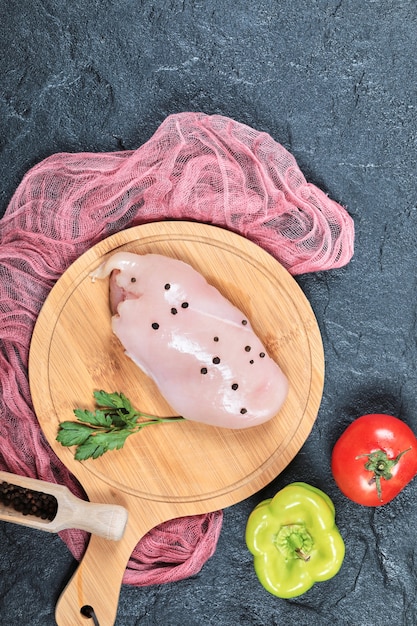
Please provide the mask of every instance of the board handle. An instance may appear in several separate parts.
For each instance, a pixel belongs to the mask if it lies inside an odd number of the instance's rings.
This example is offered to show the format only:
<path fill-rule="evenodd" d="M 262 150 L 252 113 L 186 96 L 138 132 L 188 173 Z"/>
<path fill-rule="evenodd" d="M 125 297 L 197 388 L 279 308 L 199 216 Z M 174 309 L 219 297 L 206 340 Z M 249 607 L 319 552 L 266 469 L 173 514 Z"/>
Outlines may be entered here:
<path fill-rule="evenodd" d="M 60 596 L 56 605 L 55 618 L 57 626 L 84 626 L 96 624 L 103 626 L 114 626 L 117 614 L 120 591 L 123 580 L 123 576 L 130 557 L 140 538 L 158 522 L 148 522 L 140 528 L 141 524 L 133 524 L 128 521 L 126 531 L 122 539 L 117 542 L 107 542 L 102 538 L 96 535 L 92 535 L 86 551 L 74 574 Z"/>
<path fill-rule="evenodd" d="M 27 497 L 29 493 L 32 499 L 34 492 L 40 496 L 47 494 L 56 499 L 56 510 L 52 520 L 44 519 L 34 514 L 24 514 L 10 506 L 0 505 L 0 520 L 10 522 L 53 533 L 57 533 L 65 529 L 76 528 L 98 535 L 108 540 L 118 541 L 123 536 L 128 518 L 128 511 L 122 506 L 115 504 L 102 504 L 89 502 L 74 496 L 67 487 L 32 478 L 21 476 L 0 470 L 0 479 L 6 486 L 3 492 L 11 494 L 19 487 L 24 489 Z"/>

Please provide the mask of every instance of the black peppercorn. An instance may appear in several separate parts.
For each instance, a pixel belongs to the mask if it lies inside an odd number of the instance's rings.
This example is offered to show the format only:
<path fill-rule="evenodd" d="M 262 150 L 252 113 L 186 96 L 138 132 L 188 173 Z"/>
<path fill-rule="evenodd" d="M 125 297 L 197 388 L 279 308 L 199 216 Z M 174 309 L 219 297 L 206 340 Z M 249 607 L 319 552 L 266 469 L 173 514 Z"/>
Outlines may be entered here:
<path fill-rule="evenodd" d="M 0 485 L 0 503 L 6 506 L 10 506 L 16 511 L 25 515 L 33 515 L 42 519 L 52 521 L 57 514 L 58 506 L 56 498 L 52 495 L 38 492 L 8 483 L 4 480 Z"/>

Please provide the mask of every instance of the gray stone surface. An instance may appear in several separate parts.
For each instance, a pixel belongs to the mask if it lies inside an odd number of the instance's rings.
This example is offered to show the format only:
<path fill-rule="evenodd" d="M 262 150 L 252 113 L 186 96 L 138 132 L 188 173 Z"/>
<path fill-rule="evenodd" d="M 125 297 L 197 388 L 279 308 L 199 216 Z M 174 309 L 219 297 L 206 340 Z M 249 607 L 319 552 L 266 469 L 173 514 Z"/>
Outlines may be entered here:
<path fill-rule="evenodd" d="M 413 481 L 391 504 L 372 510 L 349 503 L 333 483 L 329 463 L 333 444 L 349 422 L 364 412 L 389 412 L 403 419 L 417 432 L 416 260 L 417 209 L 416 200 L 416 83 L 417 8 L 414 0 L 232 0 L 101 0 L 30 0 L 1 0 L 0 29 L 0 209 L 3 213 L 24 172 L 43 158 L 57 151 L 103 151 L 136 148 L 147 140 L 169 113 L 190 110 L 223 114 L 267 132 L 293 153 L 306 177 L 348 208 L 356 223 L 356 249 L 354 259 L 343 269 L 303 276 L 297 279 L 312 305 L 321 328 L 326 356 L 326 379 L 322 405 L 310 437 L 289 467 L 260 493 L 226 510 L 222 532 L 216 552 L 197 576 L 177 583 L 149 588 L 122 587 L 116 626 L 287 626 L 375 626 L 382 623 L 410 626 L 416 625 L 417 485 Z M 272 597 L 257 583 L 243 535 L 248 515 L 257 502 L 294 480 L 307 481 L 325 490 L 336 504 L 338 524 L 346 543 L 346 559 L 338 576 L 289 602 Z M 54 607 L 59 594 L 76 565 L 61 538 L 0 522 L 0 624 L 46 626 L 54 624 Z"/>

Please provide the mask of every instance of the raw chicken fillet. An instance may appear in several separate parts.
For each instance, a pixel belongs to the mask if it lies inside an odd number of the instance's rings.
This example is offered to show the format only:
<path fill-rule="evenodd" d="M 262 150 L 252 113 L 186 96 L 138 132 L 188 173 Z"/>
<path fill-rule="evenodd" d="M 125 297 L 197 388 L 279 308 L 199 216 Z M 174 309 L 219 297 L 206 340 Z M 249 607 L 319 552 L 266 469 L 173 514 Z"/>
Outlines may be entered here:
<path fill-rule="evenodd" d="M 269 355 L 244 314 L 227 299 L 198 272 L 182 261 L 156 254 L 138 254 L 120 252 L 114 254 L 92 275 L 94 279 L 110 276 L 110 301 L 113 331 L 119 339 L 127 354 L 156 384 L 166 400 L 177 413 L 190 420 L 227 428 L 245 428 L 263 423 L 276 415 L 284 402 L 288 392 L 288 381 L 278 365 Z"/>

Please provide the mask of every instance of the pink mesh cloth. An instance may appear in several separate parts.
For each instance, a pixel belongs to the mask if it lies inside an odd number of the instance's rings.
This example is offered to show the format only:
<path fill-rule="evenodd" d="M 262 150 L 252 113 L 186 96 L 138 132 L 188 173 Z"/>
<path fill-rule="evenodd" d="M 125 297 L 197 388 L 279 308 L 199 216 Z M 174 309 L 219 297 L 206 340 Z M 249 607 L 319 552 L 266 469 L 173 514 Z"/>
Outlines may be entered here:
<path fill-rule="evenodd" d="M 354 224 L 345 210 L 312 184 L 307 183 L 291 154 L 269 136 L 225 117 L 192 112 L 168 116 L 148 142 L 136 150 L 111 153 L 54 154 L 28 171 L 12 198 L 0 225 L 0 469 L 66 485 L 78 496 L 84 496 L 79 484 L 55 456 L 43 436 L 32 407 L 27 375 L 28 355 L 32 331 L 39 311 L 53 284 L 75 259 L 98 241 L 122 229 L 147 222 L 168 219 L 195 220 L 227 228 L 251 239 L 272 254 L 294 275 L 344 266 L 353 255 Z M 139 543 L 131 557 L 124 578 L 125 584 L 144 585 L 178 580 L 197 573 L 215 550 L 222 522 L 222 511 L 166 522 L 148 533 Z M 83 531 L 63 531 L 62 536 L 75 558 L 80 559 L 84 553 L 88 537 Z"/>

